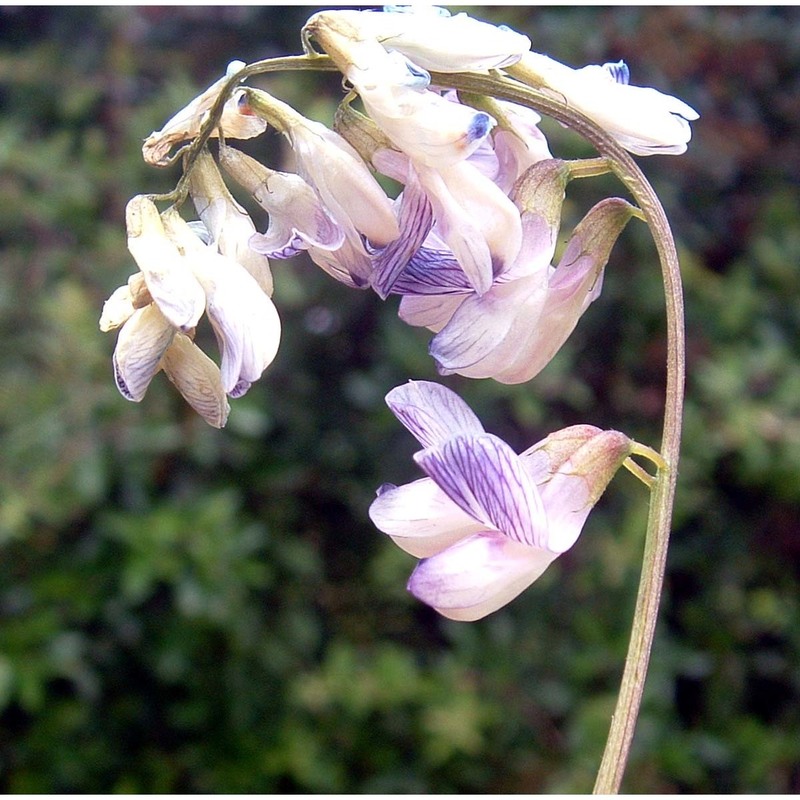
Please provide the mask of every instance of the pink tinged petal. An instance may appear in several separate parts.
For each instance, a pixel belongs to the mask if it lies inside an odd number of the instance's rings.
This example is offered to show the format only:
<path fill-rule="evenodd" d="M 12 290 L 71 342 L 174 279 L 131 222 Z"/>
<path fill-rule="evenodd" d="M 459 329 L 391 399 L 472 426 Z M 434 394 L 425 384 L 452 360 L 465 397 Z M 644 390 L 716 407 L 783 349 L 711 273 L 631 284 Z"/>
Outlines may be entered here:
<path fill-rule="evenodd" d="M 571 547 L 577 539 L 590 512 L 631 450 L 631 440 L 623 434 L 616 431 L 601 431 L 576 449 L 571 456 L 541 488 L 541 496 L 547 510 L 549 531 L 546 547 L 556 553 L 563 553 Z"/>
<path fill-rule="evenodd" d="M 162 357 L 161 365 L 166 375 L 196 412 L 209 424 L 217 428 L 222 428 L 226 423 L 230 409 L 226 395 L 222 387 L 219 367 L 186 336 L 178 332 Z"/>
<path fill-rule="evenodd" d="M 398 419 L 415 437 L 425 447 L 435 446 L 443 443 L 454 435 L 478 435 L 483 433 L 484 429 L 478 418 L 465 402 L 455 393 L 438 383 L 426 381 L 411 381 L 393 389 L 386 395 L 386 403 Z"/>
<path fill-rule="evenodd" d="M 161 218 L 154 203 L 144 196 L 136 196 L 129 202 L 126 211 L 126 220 L 128 235 L 128 247 L 142 273 L 151 296 L 167 319 L 177 328 L 186 331 L 196 326 L 205 308 L 205 295 L 202 288 L 194 276 L 188 263 L 179 250 L 167 235 Z"/>
<path fill-rule="evenodd" d="M 510 192 L 515 181 L 529 168 L 540 161 L 552 158 L 545 136 L 538 127 L 541 117 L 531 109 L 508 102 L 497 101 L 502 113 L 500 123 L 503 127 L 493 133 L 494 147 L 499 164 L 498 174 L 495 180 L 503 191 Z"/>
<path fill-rule="evenodd" d="M 520 349 L 525 347 L 531 338 L 531 329 L 537 324 L 547 297 L 547 274 L 543 273 L 504 284 L 497 284 L 483 296 L 472 295 L 464 301 L 447 324 L 431 341 L 429 351 L 442 375 L 456 373 L 475 378 L 495 377 L 516 359 Z"/>
<path fill-rule="evenodd" d="M 463 539 L 440 553 L 420 562 L 409 580 L 408 589 L 416 598 L 429 605 L 445 617 L 460 621 L 472 621 L 480 619 L 504 606 L 532 584 L 557 557 L 557 553 L 516 542 L 499 533 L 487 531 Z"/>
<path fill-rule="evenodd" d="M 531 379 L 549 363 L 575 328 L 581 316 L 598 294 L 598 284 L 617 238 L 633 214 L 633 206 L 618 198 L 610 198 L 597 204 L 577 226 L 549 283 L 545 307 L 527 346 L 508 367 L 494 376 L 498 381 L 506 383 L 520 383 Z"/>
<path fill-rule="evenodd" d="M 601 433 L 601 429 L 591 425 L 580 424 L 562 429 L 549 435 L 520 454 L 522 460 L 526 470 L 535 484 L 541 488 L 582 445 Z"/>
<path fill-rule="evenodd" d="M 401 300 L 398 314 L 399 318 L 411 326 L 426 327 L 435 332 L 439 331 L 447 324 L 464 300 L 465 295 L 442 295 L 438 296 L 412 295 L 405 295 Z"/>
<path fill-rule="evenodd" d="M 273 360 L 278 350 L 281 329 L 280 320 L 272 300 L 262 291 L 253 277 L 240 265 L 210 250 L 193 254 L 192 261 L 194 270 L 206 292 L 208 300 L 208 315 L 216 335 L 222 356 L 221 369 L 222 385 L 227 394 L 239 396 L 245 392 L 251 383 L 257 380 Z"/>
<path fill-rule="evenodd" d="M 425 478 L 403 486 L 383 488 L 370 506 L 369 513 L 371 519 L 378 529 L 390 536 L 401 549 L 419 558 L 431 556 L 441 551 L 457 541 L 482 529 L 482 525 L 456 506 L 431 479 Z"/>
<path fill-rule="evenodd" d="M 155 305 L 150 305 L 134 312 L 120 330 L 113 358 L 114 373 L 116 385 L 123 397 L 134 402 L 141 402 L 152 379 L 159 369 L 162 356 L 172 341 L 176 330 Z"/>
<path fill-rule="evenodd" d="M 506 443 L 491 434 L 468 436 L 460 435 L 448 439 L 441 444 L 416 453 L 414 459 L 422 468 L 460 508 L 488 527 L 494 528 L 517 542 L 536 547 L 546 546 L 548 531 L 548 522 L 539 492 L 530 480 L 520 459 Z"/>

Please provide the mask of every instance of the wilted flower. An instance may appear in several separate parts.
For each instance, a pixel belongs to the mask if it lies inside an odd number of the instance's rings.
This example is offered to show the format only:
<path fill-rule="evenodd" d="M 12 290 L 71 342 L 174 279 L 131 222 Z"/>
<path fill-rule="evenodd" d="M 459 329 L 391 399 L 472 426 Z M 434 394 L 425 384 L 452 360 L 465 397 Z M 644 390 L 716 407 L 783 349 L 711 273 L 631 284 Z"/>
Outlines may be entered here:
<path fill-rule="evenodd" d="M 559 99 L 586 115 L 617 140 L 624 148 L 637 155 L 666 154 L 684 154 L 691 137 L 690 121 L 698 119 L 699 113 L 682 101 L 652 88 L 629 85 L 629 69 L 624 62 L 591 65 L 575 70 L 543 54 L 530 52 L 525 54 L 519 64 L 514 67 L 514 74 L 532 84 L 550 91 Z"/>
<path fill-rule="evenodd" d="M 100 324 L 102 330 L 120 329 L 113 359 L 116 384 L 125 398 L 137 402 L 142 400 L 153 377 L 162 368 L 194 408 L 213 426 L 224 426 L 229 409 L 226 396 L 241 397 L 275 357 L 280 337 L 280 322 L 273 303 L 258 282 L 242 265 L 219 253 L 215 245 L 206 245 L 173 208 L 160 215 L 151 199 L 138 195 L 129 202 L 126 215 L 130 250 L 142 271 L 113 293 L 104 306 Z M 220 369 L 192 341 L 195 326 L 206 309 L 223 355 Z"/>
<path fill-rule="evenodd" d="M 503 383 L 526 382 L 544 368 L 567 339 L 589 304 L 599 295 L 603 271 L 617 237 L 635 210 L 624 200 L 614 198 L 599 202 L 576 228 L 556 268 L 551 266 L 560 222 L 560 212 L 569 171 L 568 163 L 555 160 L 540 161 L 527 171 L 516 187 L 515 196 L 521 215 L 523 242 L 517 261 L 494 279 L 491 288 L 481 296 L 471 290 L 445 250 L 420 250 L 393 289 L 403 296 L 399 314 L 408 324 L 425 326 L 437 332 L 428 348 L 442 374 L 456 373 L 473 378 L 491 377 Z"/>
<path fill-rule="evenodd" d="M 198 135 L 208 113 L 218 98 L 222 90 L 231 78 L 246 65 L 241 61 L 234 61 L 229 64 L 225 75 L 213 84 L 169 120 L 160 131 L 153 132 L 146 140 L 142 149 L 144 159 L 147 163 L 158 166 L 166 165 L 171 148 L 178 143 L 192 139 Z M 258 117 L 250 113 L 248 109 L 240 103 L 242 89 L 233 92 L 231 97 L 224 105 L 219 124 L 226 138 L 241 139 L 253 138 L 266 131 L 266 123 Z M 212 138 L 218 136 L 218 130 L 216 126 L 211 133 Z"/>
<path fill-rule="evenodd" d="M 485 431 L 476 416 L 458 396 L 438 383 L 412 382 L 392 390 L 386 397 L 389 407 L 424 447 L 413 457 L 429 477 L 399 487 L 384 485 L 369 510 L 372 521 L 404 550 L 422 559 L 412 574 L 407 587 L 413 595 L 450 619 L 465 621 L 478 620 L 505 605 L 535 581 L 553 561 L 575 543 L 589 513 L 631 450 L 632 441 L 622 434 L 585 425 L 573 426 L 553 434 L 518 456 L 505 442 Z"/>

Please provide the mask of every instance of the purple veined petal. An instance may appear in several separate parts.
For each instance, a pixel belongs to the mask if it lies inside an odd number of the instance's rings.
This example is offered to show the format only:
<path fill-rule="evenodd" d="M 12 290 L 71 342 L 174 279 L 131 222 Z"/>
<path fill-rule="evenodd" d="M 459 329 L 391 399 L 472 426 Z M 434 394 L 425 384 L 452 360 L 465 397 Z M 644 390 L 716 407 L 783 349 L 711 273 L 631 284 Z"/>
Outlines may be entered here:
<path fill-rule="evenodd" d="M 408 589 L 416 598 L 429 605 L 445 617 L 459 621 L 476 621 L 504 606 L 532 584 L 557 557 L 556 553 L 530 546 L 511 540 L 499 533 L 487 531 L 475 534 L 454 544 L 445 550 L 420 562 L 409 579 Z"/>
<path fill-rule="evenodd" d="M 372 261 L 362 243 L 355 245 L 350 238 L 346 238 L 341 247 L 332 251 L 311 246 L 307 250 L 312 261 L 337 280 L 352 288 L 364 289 L 369 287 L 372 270 Z"/>
<path fill-rule="evenodd" d="M 273 259 L 284 260 L 291 258 L 308 249 L 308 243 L 290 230 L 288 233 L 281 231 L 281 235 L 271 239 L 264 234 L 255 233 L 248 242 L 252 250 Z"/>
<path fill-rule="evenodd" d="M 491 285 L 493 274 L 492 255 L 485 237 L 479 225 L 458 201 L 444 180 L 440 171 L 425 167 L 418 170 L 421 182 L 433 206 L 437 229 L 440 235 L 445 241 L 463 270 L 471 287 L 480 294 L 487 292 Z"/>
<path fill-rule="evenodd" d="M 480 522 L 499 531 L 514 540 L 532 547 L 546 547 L 548 532 L 548 522 L 542 500 L 519 458 L 507 444 L 493 434 L 461 435 L 450 437 L 437 446 L 430 447 L 415 454 L 414 459 L 422 468 L 459 507 Z"/>
<path fill-rule="evenodd" d="M 430 478 L 424 478 L 402 486 L 390 488 L 380 492 L 369 508 L 369 516 L 377 528 L 388 535 L 403 550 L 419 558 L 434 555 L 457 541 L 482 529 L 481 525 L 455 505 Z"/>
<path fill-rule="evenodd" d="M 154 303 L 135 311 L 120 329 L 113 357 L 114 377 L 118 389 L 125 399 L 139 403 L 143 398 L 152 379 L 159 369 L 162 357 L 172 341 L 176 330 Z"/>
<path fill-rule="evenodd" d="M 374 271 L 372 277 L 372 287 L 382 299 L 386 299 L 398 279 L 406 268 L 412 256 L 417 252 L 433 226 L 433 210 L 430 202 L 422 190 L 411 169 L 409 171 L 409 178 L 400 200 L 398 222 L 401 232 L 399 237 L 381 250 L 373 259 Z"/>
<path fill-rule="evenodd" d="M 403 273 L 392 287 L 392 293 L 402 295 L 436 295 L 455 294 L 464 295 L 472 293 L 472 288 L 469 284 L 463 270 L 453 255 L 451 251 L 421 247 L 409 261 Z"/>
<path fill-rule="evenodd" d="M 426 381 L 411 381 L 393 389 L 386 395 L 386 403 L 398 419 L 425 448 L 442 444 L 454 435 L 478 435 L 483 433 L 484 429 L 478 418 L 465 402 L 455 393 L 438 383 Z"/>
<path fill-rule="evenodd" d="M 457 373 L 470 377 L 492 377 L 501 371 L 516 358 L 519 351 L 532 336 L 547 297 L 546 275 L 535 275 L 524 279 L 496 285 L 482 297 L 475 295 L 468 297 L 441 331 L 431 341 L 429 351 L 443 374 Z"/>
<path fill-rule="evenodd" d="M 467 295 L 454 294 L 450 295 L 407 295 L 402 297 L 399 308 L 398 314 L 399 318 L 411 326 L 428 328 L 434 332 L 441 330 L 450 320 Z"/>

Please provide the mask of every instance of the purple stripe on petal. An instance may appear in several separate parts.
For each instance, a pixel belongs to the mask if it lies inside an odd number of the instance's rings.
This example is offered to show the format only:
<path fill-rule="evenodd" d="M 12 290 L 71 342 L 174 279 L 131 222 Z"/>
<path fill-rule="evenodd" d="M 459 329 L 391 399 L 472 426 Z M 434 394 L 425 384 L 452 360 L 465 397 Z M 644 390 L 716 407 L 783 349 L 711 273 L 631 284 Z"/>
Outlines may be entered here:
<path fill-rule="evenodd" d="M 507 444 L 491 433 L 474 436 L 455 436 L 436 447 L 432 447 L 415 454 L 414 458 L 423 469 L 458 506 L 479 521 L 502 532 L 515 541 L 534 547 L 546 547 L 548 533 L 546 513 L 538 491 L 530 479 L 520 459 Z"/>
<path fill-rule="evenodd" d="M 458 395 L 438 383 L 425 381 L 411 381 L 390 391 L 386 397 L 387 404 L 400 421 L 418 440 L 425 447 L 435 446 L 458 434 L 468 434 L 477 435 L 483 433 L 484 429 L 476 415 Z"/>
<path fill-rule="evenodd" d="M 374 289 L 381 298 L 385 299 L 413 256 L 425 240 L 433 225 L 433 211 L 430 201 L 415 182 L 408 185 L 404 191 L 400 203 L 399 218 L 398 222 L 401 232 L 401 236 L 383 248 L 373 261 L 374 269 L 371 281 Z"/>
<path fill-rule="evenodd" d="M 392 293 L 402 295 L 422 295 L 467 294 L 473 291 L 462 268 L 451 251 L 421 247 L 408 263 L 405 270 L 393 287 Z"/>

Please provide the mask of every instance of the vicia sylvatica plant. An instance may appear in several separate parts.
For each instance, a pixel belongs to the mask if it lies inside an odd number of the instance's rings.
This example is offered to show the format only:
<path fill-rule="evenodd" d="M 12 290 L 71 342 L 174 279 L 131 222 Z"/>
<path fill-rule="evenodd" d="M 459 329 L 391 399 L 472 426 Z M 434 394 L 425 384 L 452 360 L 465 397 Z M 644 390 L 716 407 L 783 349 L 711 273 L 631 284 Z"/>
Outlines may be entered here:
<path fill-rule="evenodd" d="M 574 546 L 593 507 L 620 466 L 632 471 L 651 495 L 641 583 L 621 688 L 595 790 L 612 793 L 620 787 L 641 698 L 661 592 L 678 460 L 684 363 L 682 295 L 675 247 L 662 205 L 631 156 L 685 152 L 697 113 L 681 100 L 632 83 L 624 62 L 573 69 L 533 50 L 526 35 L 437 8 L 323 11 L 310 18 L 302 30 L 303 55 L 229 64 L 225 74 L 145 140 L 143 158 L 154 166 L 182 165 L 183 172 L 172 194 L 135 196 L 126 207 L 128 247 L 138 269 L 104 304 L 101 330 L 119 329 L 112 367 L 122 396 L 138 403 L 161 370 L 209 425 L 224 427 L 231 406 L 268 369 L 280 346 L 280 297 L 274 298 L 270 262 L 303 253 L 337 281 L 396 303 L 403 322 L 431 330 L 429 351 L 439 373 L 516 384 L 532 380 L 552 359 L 601 292 L 603 273 L 617 239 L 631 222 L 647 224 L 657 247 L 665 291 L 668 349 L 664 428 L 658 448 L 639 443 L 620 432 L 583 424 L 556 431 L 519 454 L 485 428 L 463 400 L 440 383 L 413 380 L 388 392 L 387 404 L 422 447 L 413 457 L 426 476 L 404 486 L 382 485 L 368 512 L 376 527 L 419 561 L 410 576 L 408 591 L 449 619 L 474 622 L 501 608 L 530 586 L 558 556 Z M 292 70 L 338 71 L 344 77 L 341 101 L 332 128 L 247 82 L 253 76 Z M 608 197 L 587 211 L 555 260 L 564 200 L 572 180 L 614 173 L 632 201 Z M 597 151 L 596 157 L 566 161 L 553 154 L 538 124 L 545 114 L 582 135 Z M 270 127 L 284 136 L 294 155 L 294 172 L 281 172 L 268 151 L 262 163 L 231 143 L 260 136 Z M 205 315 L 220 347 L 216 362 L 193 341 Z M 254 221 L 234 197 L 250 195 L 265 213 Z M 402 188 L 389 197 L 376 176 L 389 176 Z"/>

